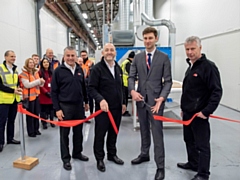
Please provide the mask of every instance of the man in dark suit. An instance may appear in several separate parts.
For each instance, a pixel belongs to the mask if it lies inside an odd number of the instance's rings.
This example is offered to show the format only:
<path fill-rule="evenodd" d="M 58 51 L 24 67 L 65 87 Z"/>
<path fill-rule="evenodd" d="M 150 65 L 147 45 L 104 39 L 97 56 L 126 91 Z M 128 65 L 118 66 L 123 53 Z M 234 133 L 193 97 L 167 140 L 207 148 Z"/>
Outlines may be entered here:
<path fill-rule="evenodd" d="M 164 103 L 170 91 L 172 83 L 171 71 L 171 67 L 169 59 L 167 55 L 161 52 L 156 49 L 155 44 L 158 40 L 158 37 L 156 29 L 152 27 L 147 27 L 143 32 L 144 46 L 145 44 L 146 49 L 145 51 L 136 55 L 131 66 L 128 82 L 129 90 L 132 96 L 133 100 L 137 101 L 137 111 L 140 124 L 141 140 L 141 152 L 139 156 L 130 163 L 135 164 L 139 164 L 150 160 L 149 156 L 150 142 L 151 144 L 150 133 L 150 125 L 151 127 L 154 145 L 154 156 L 157 167 L 157 171 L 155 176 L 155 180 L 160 180 L 164 179 L 165 174 L 164 169 L 164 161 L 165 157 L 164 152 L 163 131 L 162 130 L 163 126 L 161 121 L 157 121 L 153 119 L 153 114 L 159 115 L 163 115 Z M 135 90 L 135 79 L 138 75 L 138 87 L 136 92 Z"/>
<path fill-rule="evenodd" d="M 95 101 L 95 109 L 96 111 L 100 109 L 104 112 L 99 115 L 95 117 L 95 126 L 94 149 L 94 154 L 97 161 L 97 167 L 99 171 L 104 172 L 105 170 L 105 165 L 103 160 L 105 155 L 104 148 L 104 139 L 107 132 L 107 144 L 108 160 L 120 165 L 123 165 L 124 163 L 117 155 L 116 143 L 117 139 L 117 135 L 114 130 L 110 121 L 107 113 L 109 109 L 112 114 L 117 127 L 119 128 L 121 120 L 122 115 L 126 109 L 123 83 L 122 76 L 122 71 L 120 67 L 115 60 L 116 52 L 114 45 L 108 42 L 104 47 L 102 52 L 103 56 L 102 60 L 93 67 L 90 78 L 89 85 L 89 92 Z"/>

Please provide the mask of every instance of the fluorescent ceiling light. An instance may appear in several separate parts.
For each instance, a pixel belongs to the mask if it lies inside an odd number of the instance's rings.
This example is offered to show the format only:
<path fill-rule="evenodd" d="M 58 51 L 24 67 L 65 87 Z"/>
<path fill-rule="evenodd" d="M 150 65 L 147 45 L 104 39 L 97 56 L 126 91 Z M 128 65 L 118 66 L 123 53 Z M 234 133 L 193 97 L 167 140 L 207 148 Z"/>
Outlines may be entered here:
<path fill-rule="evenodd" d="M 88 19 L 88 15 L 86 13 L 82 13 L 82 16 L 85 18 L 83 19 Z"/>
<path fill-rule="evenodd" d="M 95 5 L 99 6 L 102 6 L 103 4 L 103 2 L 98 3 Z"/>
<path fill-rule="evenodd" d="M 91 27 L 91 24 L 89 23 L 86 24 L 88 25 L 86 26 Z"/>
<path fill-rule="evenodd" d="M 92 30 L 89 32 L 94 33 L 94 31 Z"/>
<path fill-rule="evenodd" d="M 93 37 L 95 37 L 95 34 L 92 34 Z"/>
<path fill-rule="evenodd" d="M 74 1 L 78 4 L 81 4 L 81 0 L 76 0 Z"/>

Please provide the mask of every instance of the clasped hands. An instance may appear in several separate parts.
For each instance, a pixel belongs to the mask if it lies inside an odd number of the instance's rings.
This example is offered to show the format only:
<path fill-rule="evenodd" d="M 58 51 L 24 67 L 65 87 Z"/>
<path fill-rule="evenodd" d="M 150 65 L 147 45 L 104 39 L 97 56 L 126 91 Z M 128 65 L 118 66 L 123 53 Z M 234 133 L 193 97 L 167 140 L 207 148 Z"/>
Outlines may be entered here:
<path fill-rule="evenodd" d="M 14 94 L 21 95 L 22 95 L 22 90 L 23 92 L 22 88 L 17 87 L 19 88 L 14 89 Z"/>

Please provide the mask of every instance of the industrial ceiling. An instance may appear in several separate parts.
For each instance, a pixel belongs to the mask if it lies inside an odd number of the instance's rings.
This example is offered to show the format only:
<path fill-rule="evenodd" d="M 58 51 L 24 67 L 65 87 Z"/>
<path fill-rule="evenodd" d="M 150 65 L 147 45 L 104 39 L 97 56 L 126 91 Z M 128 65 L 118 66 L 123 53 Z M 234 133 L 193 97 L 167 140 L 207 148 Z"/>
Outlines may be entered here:
<path fill-rule="evenodd" d="M 95 50 L 98 46 L 102 46 L 102 28 L 103 24 L 108 24 L 109 26 L 117 14 L 119 5 L 119 0 L 45 0 L 45 6 L 53 12 L 58 18 L 62 20 L 65 25 L 71 28 L 72 33 L 76 34 L 76 36 L 80 37 L 91 49 Z M 82 16 L 86 13 L 87 18 Z"/>

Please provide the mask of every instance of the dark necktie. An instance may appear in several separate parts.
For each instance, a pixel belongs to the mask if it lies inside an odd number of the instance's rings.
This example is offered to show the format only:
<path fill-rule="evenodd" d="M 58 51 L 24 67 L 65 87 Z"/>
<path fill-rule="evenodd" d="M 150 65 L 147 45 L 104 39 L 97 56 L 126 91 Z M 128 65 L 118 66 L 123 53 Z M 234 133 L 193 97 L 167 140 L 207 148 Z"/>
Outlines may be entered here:
<path fill-rule="evenodd" d="M 147 54 L 148 58 L 147 60 L 148 60 L 147 72 L 149 72 L 149 70 L 151 66 L 151 58 L 152 54 L 150 53 Z"/>

